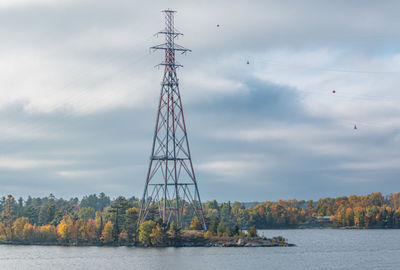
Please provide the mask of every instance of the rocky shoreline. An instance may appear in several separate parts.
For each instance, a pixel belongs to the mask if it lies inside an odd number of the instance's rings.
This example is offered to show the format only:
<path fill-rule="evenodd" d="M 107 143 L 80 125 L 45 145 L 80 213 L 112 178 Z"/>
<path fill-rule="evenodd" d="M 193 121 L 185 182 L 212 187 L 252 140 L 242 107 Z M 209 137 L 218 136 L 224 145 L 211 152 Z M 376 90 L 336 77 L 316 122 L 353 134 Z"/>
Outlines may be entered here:
<path fill-rule="evenodd" d="M 179 245 L 174 245 L 174 247 L 280 247 L 285 247 L 296 246 L 293 244 L 284 242 L 277 243 L 270 240 L 272 239 L 258 239 L 260 240 L 249 241 L 245 243 L 236 242 L 210 242 L 204 243 L 186 242 Z M 168 247 L 167 245 L 164 247 Z"/>
<path fill-rule="evenodd" d="M 296 246 L 293 244 L 288 243 L 286 239 L 281 236 L 270 238 L 263 237 L 259 236 L 253 237 L 241 237 L 217 236 L 205 237 L 203 232 L 199 231 L 183 231 L 181 240 L 171 244 L 164 243 L 153 245 L 151 247 L 285 247 Z M 136 246 L 147 247 L 144 245 L 140 245 L 140 244 Z"/>
<path fill-rule="evenodd" d="M 116 242 L 107 244 L 101 243 L 87 243 L 78 241 L 76 242 L 50 241 L 42 242 L 44 241 L 13 241 L 9 240 L 7 241 L 0 239 L 0 245 L 34 245 L 57 246 L 123 246 L 144 248 L 151 247 L 233 247 L 284 247 L 295 246 L 294 244 L 290 244 L 284 237 L 280 236 L 269 238 L 263 236 L 259 236 L 256 232 L 252 234 L 242 231 L 238 234 L 229 236 L 226 234 L 218 234 L 207 232 L 200 230 L 179 230 L 177 234 L 175 235 L 164 234 L 157 238 L 157 241 L 145 242 L 140 240 L 140 235 L 137 239 L 130 243 Z"/>
<path fill-rule="evenodd" d="M 0 245 L 27 245 L 50 246 L 119 246 L 142 247 L 157 247 L 155 248 L 164 247 L 288 247 L 295 246 L 295 244 L 288 243 L 286 240 L 280 237 L 275 237 L 271 239 L 259 237 L 255 237 L 250 239 L 238 239 L 236 242 L 235 239 L 228 239 L 225 237 L 214 237 L 213 239 L 207 240 L 197 240 L 187 239 L 183 240 L 178 243 L 168 244 L 158 244 L 150 246 L 143 245 L 138 243 L 131 245 L 125 245 L 113 244 L 109 245 L 89 244 L 54 243 L 55 242 L 43 243 L 36 243 L 1 241 Z"/>

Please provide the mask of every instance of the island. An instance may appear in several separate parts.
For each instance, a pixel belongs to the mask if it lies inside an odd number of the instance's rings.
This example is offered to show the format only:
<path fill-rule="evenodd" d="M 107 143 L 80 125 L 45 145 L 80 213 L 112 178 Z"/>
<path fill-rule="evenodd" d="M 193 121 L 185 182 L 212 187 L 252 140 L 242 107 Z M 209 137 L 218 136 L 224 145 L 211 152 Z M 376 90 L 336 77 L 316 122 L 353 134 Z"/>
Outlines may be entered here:
<path fill-rule="evenodd" d="M 182 230 L 172 222 L 169 226 L 163 227 L 162 225 L 150 220 L 143 223 L 139 227 L 137 246 L 146 247 L 166 247 L 170 246 L 177 247 L 261 247 L 294 246 L 294 244 L 289 244 L 286 239 L 280 236 L 269 238 L 259 235 L 255 226 L 251 227 L 248 231 L 239 230 L 238 226 L 230 228 L 220 222 L 219 224 L 219 228 L 215 234 L 212 229 L 207 231 L 200 230 L 200 225 L 196 217 L 194 217 L 188 229 Z"/>

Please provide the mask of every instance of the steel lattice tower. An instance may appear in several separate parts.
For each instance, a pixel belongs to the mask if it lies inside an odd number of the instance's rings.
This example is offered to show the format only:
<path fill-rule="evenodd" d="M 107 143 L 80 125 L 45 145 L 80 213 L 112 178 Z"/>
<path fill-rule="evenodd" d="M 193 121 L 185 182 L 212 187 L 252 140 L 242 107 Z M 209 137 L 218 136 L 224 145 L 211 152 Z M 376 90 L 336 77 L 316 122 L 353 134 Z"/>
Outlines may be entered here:
<path fill-rule="evenodd" d="M 164 10 L 166 22 L 166 28 L 156 34 L 165 35 L 165 43 L 149 48 L 152 50 L 164 50 L 165 54 L 165 60 L 160 65 L 164 66 L 164 73 L 161 85 L 161 91 L 149 167 L 144 189 L 139 216 L 139 224 L 145 221 L 152 209 L 156 209 L 161 220 L 166 224 L 175 221 L 178 226 L 182 228 L 182 218 L 184 208 L 190 208 L 198 218 L 204 229 L 206 229 L 202 206 L 198 189 L 197 182 L 191 158 L 179 86 L 179 81 L 177 77 L 177 68 L 182 66 L 175 61 L 176 52 L 184 54 L 191 51 L 175 43 L 175 39 L 182 34 L 175 29 L 174 24 L 174 15 L 176 11 L 170 10 Z"/>

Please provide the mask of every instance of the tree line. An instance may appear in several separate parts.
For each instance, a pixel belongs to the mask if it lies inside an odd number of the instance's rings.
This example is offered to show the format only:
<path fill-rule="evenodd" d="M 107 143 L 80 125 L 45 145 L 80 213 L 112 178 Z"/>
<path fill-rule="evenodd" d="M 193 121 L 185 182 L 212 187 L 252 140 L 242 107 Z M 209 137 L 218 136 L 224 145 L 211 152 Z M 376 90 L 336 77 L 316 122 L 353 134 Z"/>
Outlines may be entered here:
<path fill-rule="evenodd" d="M 181 237 L 181 229 L 173 223 L 167 226 L 157 218 L 156 209 L 152 210 L 149 215 L 149 220 L 137 228 L 140 202 L 134 197 L 127 199 L 121 196 L 113 200 L 103 193 L 84 196 L 81 200 L 74 198 L 67 200 L 50 195 L 43 198 L 33 198 L 29 196 L 25 201 L 22 197 L 17 200 L 11 195 L 0 199 L 0 243 L 40 244 L 91 245 L 131 245 L 137 243 L 149 245 L 153 243 L 172 243 Z M 206 222 L 208 230 L 204 235 L 205 237 L 220 236 L 235 236 L 240 235 L 242 229 L 253 229 L 284 228 L 319 225 L 319 217 L 325 217 L 331 227 L 370 228 L 400 228 L 400 193 L 395 193 L 385 197 L 379 192 L 363 196 L 352 195 L 348 197 L 326 198 L 316 201 L 280 200 L 276 202 L 267 201 L 244 207 L 248 204 L 237 202 L 232 203 L 228 202 L 220 203 L 216 201 L 209 201 L 203 204 Z M 193 218 L 193 209 L 183 203 L 184 207 L 183 216 L 183 229 L 200 230 L 201 225 L 197 217 Z"/>
<path fill-rule="evenodd" d="M 291 227 L 320 225 L 320 217 L 324 217 L 328 222 L 330 227 L 373 228 L 400 228 L 400 193 L 395 193 L 385 197 L 381 193 L 378 192 L 367 195 L 357 196 L 355 195 L 332 198 L 324 198 L 317 201 L 291 200 L 274 202 L 268 201 L 245 208 L 236 202 L 232 205 L 223 203 L 217 208 L 213 205 L 215 209 L 214 215 L 222 217 L 228 224 L 232 224 L 236 222 L 242 227 L 249 227 L 255 225 L 259 228 L 267 229 L 270 228 L 284 228 Z"/>

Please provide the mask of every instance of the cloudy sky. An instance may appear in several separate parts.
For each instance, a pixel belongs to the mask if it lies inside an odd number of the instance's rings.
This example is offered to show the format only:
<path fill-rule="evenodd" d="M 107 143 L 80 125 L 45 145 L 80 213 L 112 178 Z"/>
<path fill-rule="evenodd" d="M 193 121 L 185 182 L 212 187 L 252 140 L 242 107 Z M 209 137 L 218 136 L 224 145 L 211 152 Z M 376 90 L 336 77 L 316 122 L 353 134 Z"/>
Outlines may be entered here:
<path fill-rule="evenodd" d="M 186 34 L 177 41 L 194 52 L 178 59 L 184 65 L 179 74 L 193 160 L 203 200 L 220 200 L 259 201 L 295 198 L 305 199 L 376 192 L 400 192 L 400 22 L 398 1 L 261 1 L 205 0 L 200 1 L 70 0 L 0 0 L 0 195 L 12 194 L 16 196 L 44 196 L 50 193 L 66 198 L 104 192 L 112 196 L 141 196 L 150 154 L 162 69 L 153 68 L 163 59 L 162 52 L 149 53 L 149 47 L 164 42 L 152 35 L 163 28 L 164 20 L 160 11 L 169 8 L 177 10 L 175 27 Z"/>

